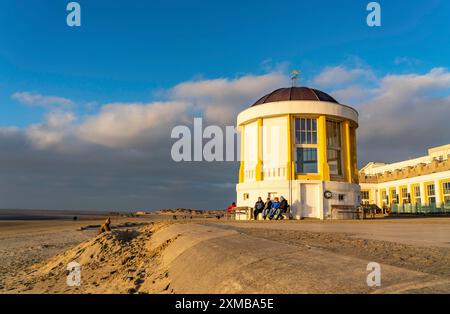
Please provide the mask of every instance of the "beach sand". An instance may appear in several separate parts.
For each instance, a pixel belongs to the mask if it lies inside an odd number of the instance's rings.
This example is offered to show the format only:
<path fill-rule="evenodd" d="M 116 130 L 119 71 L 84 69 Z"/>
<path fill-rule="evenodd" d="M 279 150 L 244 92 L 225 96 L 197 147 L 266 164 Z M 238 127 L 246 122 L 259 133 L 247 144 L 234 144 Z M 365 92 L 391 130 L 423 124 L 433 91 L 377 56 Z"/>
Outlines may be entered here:
<path fill-rule="evenodd" d="M 226 222 L 213 219 L 176 220 L 147 217 L 143 218 L 122 218 L 112 223 L 122 227 L 98 236 L 96 230 L 77 231 L 81 226 L 99 224 L 104 220 L 66 221 L 0 221 L 0 293 L 428 293 L 450 293 L 450 287 L 450 218 L 349 222 Z M 366 282 L 368 262 L 380 263 L 382 271 L 382 286 L 369 288 Z M 67 265 L 74 260 L 81 265 L 81 286 L 67 286 Z M 138 225 L 123 226 L 126 222 Z"/>

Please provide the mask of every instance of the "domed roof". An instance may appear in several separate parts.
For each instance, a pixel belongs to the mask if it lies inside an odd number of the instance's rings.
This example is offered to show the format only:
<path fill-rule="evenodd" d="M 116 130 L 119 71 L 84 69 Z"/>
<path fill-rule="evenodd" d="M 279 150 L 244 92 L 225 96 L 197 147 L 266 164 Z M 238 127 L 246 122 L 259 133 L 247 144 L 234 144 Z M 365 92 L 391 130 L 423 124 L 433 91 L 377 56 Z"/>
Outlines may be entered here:
<path fill-rule="evenodd" d="M 339 104 L 339 102 L 332 97 L 326 93 L 319 90 L 307 87 L 291 87 L 289 88 L 281 88 L 274 91 L 264 96 L 254 103 L 251 107 L 267 103 L 274 102 L 296 100 L 319 101 L 333 102 Z"/>

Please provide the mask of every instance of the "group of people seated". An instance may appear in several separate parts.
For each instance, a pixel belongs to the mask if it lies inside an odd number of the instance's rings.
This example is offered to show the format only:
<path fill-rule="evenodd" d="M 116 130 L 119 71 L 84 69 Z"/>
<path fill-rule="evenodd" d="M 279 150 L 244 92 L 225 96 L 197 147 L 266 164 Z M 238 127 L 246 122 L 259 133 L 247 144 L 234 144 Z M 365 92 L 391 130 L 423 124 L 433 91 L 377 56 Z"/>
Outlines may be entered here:
<path fill-rule="evenodd" d="M 261 212 L 265 221 L 266 219 L 275 220 L 284 219 L 283 214 L 287 213 L 289 205 L 286 199 L 282 196 L 279 198 L 275 197 L 273 201 L 268 197 L 264 203 L 261 197 L 258 197 L 258 201 L 255 203 L 254 210 L 254 216 L 256 220 L 258 216 Z"/>

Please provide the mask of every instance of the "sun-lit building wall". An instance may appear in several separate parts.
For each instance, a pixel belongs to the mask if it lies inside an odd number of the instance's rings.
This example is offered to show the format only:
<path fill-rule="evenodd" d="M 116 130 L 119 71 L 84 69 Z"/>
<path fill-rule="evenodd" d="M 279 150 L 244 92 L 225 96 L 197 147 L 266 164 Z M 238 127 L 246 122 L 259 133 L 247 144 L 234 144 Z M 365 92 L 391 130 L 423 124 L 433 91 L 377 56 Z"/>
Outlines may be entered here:
<path fill-rule="evenodd" d="M 429 155 L 390 164 L 376 163 L 370 163 L 360 170 L 361 200 L 363 204 L 375 204 L 381 208 L 390 208 L 395 205 L 403 210 L 405 208 L 413 210 L 422 207 L 440 208 L 443 211 L 450 210 L 450 144 L 438 147 L 428 149 Z"/>

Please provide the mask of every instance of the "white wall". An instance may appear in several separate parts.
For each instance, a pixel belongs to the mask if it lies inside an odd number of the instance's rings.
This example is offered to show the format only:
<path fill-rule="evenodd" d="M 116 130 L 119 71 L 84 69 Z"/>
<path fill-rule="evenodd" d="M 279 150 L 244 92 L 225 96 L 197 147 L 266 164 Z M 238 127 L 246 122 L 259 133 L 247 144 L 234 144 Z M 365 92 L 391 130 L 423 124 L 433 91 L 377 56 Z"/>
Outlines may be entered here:
<path fill-rule="evenodd" d="M 301 195 L 302 185 L 317 185 L 316 196 L 308 195 L 308 197 L 315 197 L 314 203 L 317 203 L 316 218 L 321 219 L 327 219 L 331 213 L 331 205 L 342 205 L 359 206 L 359 196 L 360 190 L 359 185 L 343 182 L 335 182 L 315 180 L 295 180 L 291 181 L 285 180 L 271 180 L 269 181 L 247 182 L 236 185 L 237 199 L 237 205 L 240 206 L 254 207 L 255 202 L 259 196 L 265 200 L 268 194 L 275 192 L 278 197 L 282 196 L 288 200 L 294 219 L 299 219 L 303 217 L 303 207 L 305 202 L 310 203 L 308 200 L 303 200 Z M 323 195 L 325 190 L 330 190 L 333 194 L 332 199 L 326 200 Z M 244 193 L 249 194 L 249 199 L 245 200 L 243 198 Z M 339 200 L 339 194 L 345 194 L 344 200 Z"/>
<path fill-rule="evenodd" d="M 263 120 L 262 141 L 262 156 L 263 166 L 264 180 L 277 180 L 286 178 L 286 167 L 288 154 L 287 139 L 287 117 L 274 117 L 272 118 L 266 118 Z"/>
<path fill-rule="evenodd" d="M 327 190 L 333 192 L 332 198 L 328 200 L 324 198 L 324 218 L 328 218 L 331 214 L 331 206 L 334 205 L 359 206 L 360 185 L 356 184 L 342 182 L 328 181 L 324 181 L 324 185 L 323 190 L 325 191 Z M 344 199 L 339 201 L 339 194 L 344 195 Z"/>
<path fill-rule="evenodd" d="M 309 101 L 304 100 L 300 101 L 284 101 L 268 103 L 263 104 L 248 108 L 240 113 L 237 118 L 237 126 L 244 124 L 257 118 L 264 118 L 289 114 L 315 114 L 339 117 L 353 121 L 357 124 L 358 122 L 358 112 L 354 109 L 348 106 L 324 101 Z"/>

